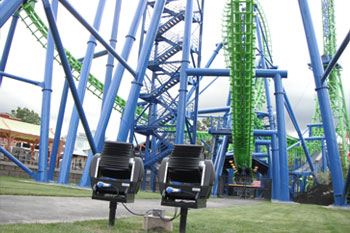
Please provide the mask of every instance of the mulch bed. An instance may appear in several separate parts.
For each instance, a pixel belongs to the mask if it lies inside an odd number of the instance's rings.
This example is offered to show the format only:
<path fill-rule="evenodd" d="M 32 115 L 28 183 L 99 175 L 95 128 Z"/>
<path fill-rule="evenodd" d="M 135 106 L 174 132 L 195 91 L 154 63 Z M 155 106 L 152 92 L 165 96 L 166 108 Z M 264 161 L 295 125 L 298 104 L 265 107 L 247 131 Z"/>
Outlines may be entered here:
<path fill-rule="evenodd" d="M 307 192 L 299 194 L 294 200 L 296 202 L 306 204 L 313 204 L 326 206 L 330 205 L 334 203 L 333 189 L 332 185 L 327 185 L 321 184 L 312 188 Z"/>

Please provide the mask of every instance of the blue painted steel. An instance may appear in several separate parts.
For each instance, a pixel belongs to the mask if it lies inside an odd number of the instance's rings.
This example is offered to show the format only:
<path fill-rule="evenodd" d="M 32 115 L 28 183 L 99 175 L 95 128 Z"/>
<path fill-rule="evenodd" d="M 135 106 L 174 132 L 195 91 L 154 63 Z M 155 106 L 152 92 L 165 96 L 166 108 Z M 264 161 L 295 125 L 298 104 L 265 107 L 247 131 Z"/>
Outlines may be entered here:
<path fill-rule="evenodd" d="M 115 49 L 117 41 L 117 37 L 118 33 L 119 23 L 121 8 L 122 0 L 117 0 L 115 5 L 115 9 L 114 14 L 113 23 L 110 41 L 110 46 L 114 49 Z M 107 63 L 104 86 L 103 98 L 102 103 L 106 102 L 105 101 L 107 92 L 111 82 L 113 69 L 114 67 L 114 58 L 112 54 L 108 55 Z"/>
<path fill-rule="evenodd" d="M 64 7 L 84 26 L 101 44 L 103 46 L 129 71 L 133 76 L 137 76 L 136 75 L 135 71 L 131 68 L 123 58 L 117 54 L 115 50 L 104 40 L 94 28 L 90 25 L 89 24 L 66 0 L 59 0 Z"/>
<path fill-rule="evenodd" d="M 77 132 L 79 124 L 79 116 L 75 107 L 73 107 L 72 115 L 71 115 L 68 133 L 67 137 L 63 156 L 60 170 L 57 183 L 66 184 L 68 183 L 69 174 L 73 155 Z M 81 102 L 83 104 L 87 84 L 91 66 L 94 52 L 96 45 L 96 40 L 91 34 L 90 36 L 86 52 L 81 71 L 80 76 L 78 87 L 78 95 Z M 106 0 L 100 0 L 97 9 L 93 25 L 96 30 L 99 30 L 100 25 L 105 4 Z"/>
<path fill-rule="evenodd" d="M 44 85 L 43 82 L 40 82 L 36 81 L 21 77 L 11 74 L 10 74 L 0 71 L 0 75 L 6 77 L 20 81 L 35 85 L 41 87 L 45 86 Z"/>
<path fill-rule="evenodd" d="M 313 25 L 309 7 L 307 0 L 298 0 L 304 26 L 312 67 L 320 108 L 324 128 L 324 132 L 326 139 L 327 147 L 329 159 L 329 167 L 331 172 L 334 194 L 335 205 L 340 206 L 345 204 L 345 200 L 342 196 L 344 185 L 342 170 L 335 129 L 329 97 L 328 88 L 324 82 L 323 84 L 321 79 L 323 75 L 323 66 L 320 55 Z"/>
<path fill-rule="evenodd" d="M 326 80 L 328 76 L 333 69 L 341 55 L 347 46 L 350 40 L 350 29 L 346 36 L 344 40 L 334 56 L 327 67 L 322 77 L 322 83 Z"/>
<path fill-rule="evenodd" d="M 218 193 L 218 191 L 219 179 L 222 174 L 224 162 L 225 160 L 227 148 L 228 146 L 229 136 L 224 136 L 223 141 L 219 148 L 218 154 L 214 162 L 214 168 L 216 173 L 215 182 L 213 186 L 212 193 L 212 195 L 217 195 Z"/>
<path fill-rule="evenodd" d="M 255 129 L 254 131 L 253 129 L 253 135 L 256 136 L 269 136 L 278 134 L 278 131 L 276 130 L 259 130 Z"/>
<path fill-rule="evenodd" d="M 278 73 L 274 78 L 275 87 L 276 105 L 277 116 L 278 142 L 279 151 L 280 171 L 280 196 L 279 200 L 284 201 L 290 201 L 289 192 L 289 179 L 288 166 L 287 143 L 287 137 L 285 124 L 284 101 L 284 94 L 281 77 Z"/>
<path fill-rule="evenodd" d="M 28 168 L 22 163 L 18 160 L 11 154 L 3 148 L 0 145 L 0 152 L 2 153 L 17 165 L 30 175 L 31 177 L 36 178 L 36 173 L 35 173 L 30 169 Z"/>
<path fill-rule="evenodd" d="M 97 52 L 93 54 L 93 59 L 98 58 L 104 56 L 108 54 L 108 51 L 107 50 L 103 50 L 98 52 Z M 77 59 L 78 61 L 82 63 L 84 59 L 84 57 Z"/>
<path fill-rule="evenodd" d="M 188 76 L 222 76 L 229 77 L 230 75 L 230 69 L 224 69 L 196 68 L 188 68 L 187 67 L 186 72 Z M 282 78 L 287 78 L 288 74 L 289 73 L 285 70 L 265 69 L 256 69 L 255 72 L 255 76 L 258 77 L 274 77 L 276 74 L 280 74 Z"/>
<path fill-rule="evenodd" d="M 0 28 L 4 25 L 9 18 L 13 15 L 22 4 L 25 1 L 23 0 L 3 0 L 0 5 Z"/>
<path fill-rule="evenodd" d="M 268 140 L 256 139 L 255 142 L 256 145 L 270 145 L 271 144 L 271 140 Z"/>
<path fill-rule="evenodd" d="M 198 114 L 204 114 L 213 113 L 228 112 L 230 111 L 230 107 L 228 105 L 227 107 L 215 108 L 208 109 L 204 109 L 198 110 Z"/>
<path fill-rule="evenodd" d="M 7 38 L 5 44 L 2 54 L 0 62 L 0 71 L 5 71 L 5 69 L 8 57 L 13 39 L 15 31 L 19 17 L 17 13 L 16 12 L 13 16 L 9 30 Z M 2 80 L 2 76 L 0 73 L 0 86 L 1 88 Z"/>
<path fill-rule="evenodd" d="M 105 101 L 103 105 L 100 117 L 96 130 L 94 138 L 96 142 L 97 146 L 97 151 L 101 153 L 104 142 L 105 136 L 105 130 L 108 124 L 113 107 L 120 85 L 121 81 L 125 68 L 122 64 L 118 63 L 117 67 L 106 96 Z M 127 61 L 131 51 L 135 38 L 138 26 L 140 22 L 141 16 L 145 9 L 146 8 L 147 0 L 139 1 L 130 29 L 126 38 L 125 42 L 121 56 Z M 90 164 L 94 154 L 90 152 L 84 168 L 83 174 L 80 182 L 80 186 L 89 186 L 89 170 Z"/>
<path fill-rule="evenodd" d="M 315 169 L 309 152 L 306 145 L 305 141 L 300 129 L 293 111 L 288 97 L 285 91 L 286 90 L 283 90 L 284 92 L 285 107 L 296 130 L 302 146 L 308 163 L 310 168 L 311 172 L 314 172 Z M 315 178 L 317 179 L 316 175 Z"/>
<path fill-rule="evenodd" d="M 268 153 L 252 153 L 252 156 L 256 158 L 265 158 L 269 156 Z"/>
<path fill-rule="evenodd" d="M 188 0 L 186 1 L 185 24 L 183 40 L 183 45 L 181 65 L 180 74 L 180 79 L 179 96 L 177 114 L 176 127 L 176 131 L 175 144 L 184 144 L 184 133 L 186 113 L 186 103 L 187 85 L 188 83 L 186 70 L 190 62 L 189 58 L 190 54 L 191 38 L 191 33 L 193 14 L 193 0 Z"/>
<path fill-rule="evenodd" d="M 63 68 L 66 76 L 65 76 L 69 86 L 76 106 L 78 110 L 79 115 L 81 119 L 83 127 L 92 151 L 96 154 L 96 148 L 88 123 L 77 92 L 72 74 L 70 68 L 65 52 L 64 48 L 62 44 L 58 30 L 51 8 L 50 3 L 46 0 L 42 0 L 45 12 L 53 37 L 61 62 Z"/>
<path fill-rule="evenodd" d="M 272 133 L 271 138 L 271 154 L 268 150 L 269 160 L 269 175 L 272 179 L 272 194 L 271 198 L 274 200 L 278 200 L 280 196 L 280 173 L 279 160 L 277 135 Z M 260 51 L 261 60 L 260 63 L 262 68 L 265 69 L 267 68 L 265 57 L 263 44 L 262 37 L 264 38 L 264 42 L 266 43 L 265 36 L 261 28 L 260 20 L 257 16 L 255 19 L 257 27 L 257 37 L 258 47 Z M 268 113 L 269 122 L 270 130 L 275 130 L 275 122 L 270 94 L 269 85 L 267 78 L 264 78 L 264 82 L 266 101 Z M 266 46 L 270 55 L 270 58 L 272 62 L 272 58 L 269 50 L 269 46 Z M 269 147 L 266 148 L 269 150 Z"/>
<path fill-rule="evenodd" d="M 138 63 L 136 80 L 132 82 L 131 90 L 130 90 L 125 109 L 120 124 L 120 128 L 118 134 L 117 141 L 125 142 L 128 136 L 128 134 L 134 123 L 132 119 L 134 119 L 138 99 L 145 74 L 151 51 L 154 42 L 156 37 L 160 21 L 161 16 L 165 5 L 165 0 L 158 0 L 155 6 L 154 11 L 147 34 L 145 40 L 143 47 L 141 51 Z"/>
<path fill-rule="evenodd" d="M 54 57 L 54 42 L 51 34 L 49 30 L 48 36 L 48 40 L 46 54 L 46 60 L 44 78 L 44 83 L 42 101 L 41 117 L 40 138 L 40 143 L 38 163 L 38 168 L 36 180 L 43 182 L 48 182 L 47 175 L 48 159 L 49 149 L 48 151 L 49 145 L 49 138 L 50 116 L 52 84 L 53 61 Z M 58 0 L 54 0 L 52 2 L 52 11 L 56 20 L 57 16 Z"/>
<path fill-rule="evenodd" d="M 217 44 L 216 48 L 213 53 L 212 55 L 205 66 L 205 68 L 209 68 L 212 63 L 221 49 L 223 45 L 223 43 L 218 43 L 220 44 Z M 189 101 L 189 100 L 194 92 L 197 90 L 196 86 L 193 86 L 190 90 L 187 95 L 187 102 L 188 104 L 192 102 L 195 98 L 193 100 Z M 201 81 L 203 77 L 201 77 L 200 76 L 199 81 Z M 199 94 L 200 95 L 202 92 L 199 93 Z"/>
<path fill-rule="evenodd" d="M 68 83 L 65 79 L 64 86 L 62 92 L 61 99 L 58 116 L 57 119 L 55 132 L 51 153 L 50 162 L 48 174 L 48 180 L 53 180 L 54 178 L 56 163 L 59 146 L 61 135 L 62 127 L 67 100 L 69 88 Z"/>

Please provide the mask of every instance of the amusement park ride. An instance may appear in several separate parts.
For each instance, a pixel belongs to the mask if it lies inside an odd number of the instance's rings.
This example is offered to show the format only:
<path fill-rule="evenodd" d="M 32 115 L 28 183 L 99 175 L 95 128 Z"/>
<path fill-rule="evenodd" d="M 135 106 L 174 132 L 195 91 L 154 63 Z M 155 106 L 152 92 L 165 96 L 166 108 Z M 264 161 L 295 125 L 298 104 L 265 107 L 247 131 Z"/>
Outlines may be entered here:
<path fill-rule="evenodd" d="M 229 0 L 225 7 L 223 23 L 223 41 L 219 43 L 209 60 L 205 64 L 202 57 L 203 45 L 203 17 L 205 0 L 155 0 L 139 0 L 131 25 L 121 52 L 116 51 L 116 40 L 119 24 L 124 23 L 120 16 L 122 0 L 116 0 L 111 38 L 109 42 L 98 33 L 106 0 L 100 0 L 92 26 L 67 0 L 37 1 L 3 0 L 0 5 L 0 28 L 6 23 L 11 23 L 0 62 L 0 83 L 6 77 L 42 87 L 43 94 L 42 103 L 39 167 L 36 173 L 17 160 L 11 153 L 0 147 L 0 151 L 38 181 L 47 182 L 53 179 L 59 140 L 69 90 L 73 96 L 75 107 L 71 116 L 67 138 L 57 183 L 66 184 L 69 176 L 73 150 L 79 124 L 81 120 L 91 148 L 80 182 L 81 186 L 90 186 L 90 164 L 96 154 L 101 153 L 104 146 L 106 129 L 113 110 L 121 113 L 120 125 L 116 142 L 129 143 L 135 146 L 135 156 L 142 159 L 144 171 L 142 188 L 146 188 L 146 177 L 150 178 L 150 188 L 154 190 L 157 178 L 162 161 L 183 145 L 204 144 L 208 151 L 207 159 L 212 161 L 216 177 L 211 194 L 219 194 L 222 186 L 230 187 L 249 186 L 258 179 L 263 187 L 272 182 L 272 200 L 290 201 L 292 195 L 305 188 L 305 179 L 313 175 L 317 184 L 321 172 L 330 171 L 334 193 L 334 205 L 347 205 L 346 198 L 349 191 L 350 169 L 345 180 L 343 174 L 348 168 L 350 124 L 340 73 L 341 67 L 337 62 L 350 40 L 350 31 L 338 50 L 336 44 L 333 0 L 320 0 L 322 8 L 324 50 L 322 57 L 319 50 L 307 0 L 298 0 L 308 46 L 318 103 L 312 121 L 308 126 L 308 137 L 301 131 L 282 83 L 287 76 L 288 71 L 279 69 L 272 60 L 271 41 L 267 21 L 262 8 L 257 0 Z M 7 73 L 5 69 L 18 19 L 22 21 L 41 45 L 47 50 L 44 82 L 39 82 Z M 77 59 L 64 47 L 55 20 L 58 2 L 86 28 L 91 35 L 87 45 L 86 56 L 82 59 Z M 225 76 L 230 78 L 230 89 L 228 95 L 227 106 L 210 109 L 199 109 L 199 100 L 203 91 L 211 85 L 202 88 L 201 81 L 207 76 L 220 77 Z M 61 98 L 54 142 L 48 159 L 48 135 L 50 115 L 50 101 L 52 89 L 52 65 L 54 60 L 62 65 L 66 78 Z M 93 137 L 82 105 L 86 89 L 102 101 L 102 108 L 96 131 Z M 108 56 L 105 82 L 90 73 L 90 67 L 95 57 Z M 125 74 L 131 75 L 133 79 L 126 101 L 117 95 Z M 137 39 L 140 45 L 138 61 L 135 69 L 128 63 L 130 52 Z M 285 112 L 289 114 L 299 138 L 287 137 Z M 226 67 L 215 69 L 210 67 L 220 50 L 224 50 Z M 203 116 L 212 118 L 212 124 L 208 131 L 197 131 L 198 120 Z M 43 5 L 46 19 L 39 15 L 34 8 Z M 293 164 L 296 153 L 305 164 Z M 95 52 L 97 43 L 104 47 L 103 51 Z M 270 96 L 270 88 L 274 89 L 275 97 Z"/>

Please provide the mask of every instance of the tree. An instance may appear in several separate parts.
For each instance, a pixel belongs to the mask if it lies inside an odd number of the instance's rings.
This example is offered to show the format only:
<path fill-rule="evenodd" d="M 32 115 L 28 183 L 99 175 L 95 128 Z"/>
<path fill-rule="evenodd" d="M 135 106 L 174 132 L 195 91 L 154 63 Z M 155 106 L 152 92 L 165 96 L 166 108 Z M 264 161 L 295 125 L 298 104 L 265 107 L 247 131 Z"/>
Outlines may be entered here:
<path fill-rule="evenodd" d="M 21 121 L 33 124 L 40 125 L 41 119 L 39 115 L 32 110 L 27 109 L 29 108 L 24 107 L 24 108 L 19 107 L 18 106 L 16 110 L 11 110 L 11 116 L 21 119 Z"/>

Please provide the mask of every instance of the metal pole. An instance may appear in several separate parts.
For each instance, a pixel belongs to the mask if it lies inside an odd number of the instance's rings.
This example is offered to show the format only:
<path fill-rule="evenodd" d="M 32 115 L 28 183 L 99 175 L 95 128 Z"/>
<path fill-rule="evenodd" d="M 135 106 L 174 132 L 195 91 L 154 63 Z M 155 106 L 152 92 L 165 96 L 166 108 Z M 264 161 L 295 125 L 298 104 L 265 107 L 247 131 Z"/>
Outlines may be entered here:
<path fill-rule="evenodd" d="M 185 21 L 185 25 L 183 43 L 183 49 L 181 65 L 180 77 L 179 99 L 178 104 L 176 126 L 176 133 L 175 144 L 184 144 L 184 129 L 185 125 L 186 105 L 186 99 L 188 76 L 186 70 L 190 63 L 189 57 L 190 55 L 191 37 L 191 33 L 193 14 L 193 0 L 187 0 L 186 4 Z"/>
<path fill-rule="evenodd" d="M 2 27 L 11 16 L 12 15 L 14 15 L 18 8 L 23 4 L 24 0 L 3 0 L 1 4 L 0 5 L 0 28 Z"/>
<path fill-rule="evenodd" d="M 62 92 L 60 105 L 56 125 L 55 134 L 53 142 L 50 160 L 50 162 L 48 174 L 48 180 L 53 180 L 54 178 L 56 163 L 57 155 L 59 147 L 60 140 L 65 111 L 67 100 L 69 88 L 68 83 L 65 79 L 63 90 Z"/>
<path fill-rule="evenodd" d="M 122 0 L 117 0 L 116 3 L 115 7 L 113 23 L 111 37 L 110 42 L 110 46 L 114 49 L 115 49 L 117 41 L 118 30 L 119 26 L 119 21 L 121 9 Z M 108 56 L 106 68 L 106 72 L 104 85 L 102 105 L 104 104 L 110 83 L 112 78 L 112 74 L 114 65 L 114 59 L 113 55 L 109 53 Z"/>
<path fill-rule="evenodd" d="M 137 102 L 147 66 L 151 52 L 152 46 L 155 40 L 157 33 L 160 21 L 161 16 L 165 5 L 165 0 L 157 0 L 152 18 L 150 24 L 141 53 L 139 59 L 138 63 L 136 80 L 132 82 L 132 86 L 130 91 L 124 112 L 120 124 L 120 128 L 118 134 L 117 141 L 125 142 L 127 139 L 129 131 L 133 125 Z"/>
<path fill-rule="evenodd" d="M 188 76 L 222 76 L 229 77 L 230 75 L 230 69 L 221 69 L 215 68 L 217 69 L 211 68 L 188 68 L 187 67 L 186 72 Z M 287 78 L 288 74 L 289 73 L 285 70 L 265 69 L 256 69 L 255 72 L 255 76 L 259 78 L 263 77 L 267 77 L 269 78 L 273 77 L 277 74 L 280 74 L 282 78 Z"/>
<path fill-rule="evenodd" d="M 43 88 L 44 87 L 44 83 L 42 82 L 40 82 L 32 80 L 25 78 L 10 74 L 0 71 L 0 76 L 3 77 L 3 76 L 13 79 L 24 82 L 34 85 L 38 86 Z"/>
<path fill-rule="evenodd" d="M 277 74 L 274 78 L 275 88 L 276 103 L 277 119 L 278 139 L 280 170 L 280 199 L 278 200 L 285 201 L 290 201 L 289 194 L 289 175 L 288 166 L 287 143 L 287 137 L 285 124 L 284 101 L 284 93 L 282 83 L 281 75 Z"/>
<path fill-rule="evenodd" d="M 113 201 L 110 201 L 109 208 L 109 227 L 113 227 L 115 224 L 115 218 L 117 206 L 117 202 Z"/>
<path fill-rule="evenodd" d="M 182 233 L 186 233 L 186 224 L 187 218 L 188 208 L 182 207 L 181 206 L 180 215 L 181 215 L 180 218 L 180 227 L 179 232 Z"/>
<path fill-rule="evenodd" d="M 54 42 L 50 30 L 48 34 L 48 39 L 46 57 L 46 61 L 44 79 L 44 83 L 42 101 L 41 117 L 40 138 L 40 142 L 38 164 L 38 168 L 36 180 L 43 182 L 47 182 L 47 174 L 48 158 L 49 150 L 48 152 L 49 142 L 49 134 L 50 112 L 52 85 L 53 62 L 54 56 Z M 54 0 L 52 2 L 52 10 L 56 21 L 57 15 L 58 1 Z"/>
<path fill-rule="evenodd" d="M 77 132 L 79 124 L 79 116 L 75 107 L 73 105 L 73 109 L 70 121 L 68 134 L 66 139 L 66 143 L 63 156 L 60 170 L 59 175 L 57 182 L 63 184 L 67 184 L 68 182 L 69 175 L 73 153 L 74 153 L 74 147 L 76 139 Z M 96 45 L 96 40 L 91 34 L 90 36 L 86 52 L 82 67 L 80 74 L 80 78 L 78 86 L 78 93 L 81 103 L 83 103 L 90 70 L 92 62 L 94 52 Z M 98 30 L 100 26 L 103 12 L 106 0 L 100 0 L 98 6 L 93 24 L 95 29 Z"/>
<path fill-rule="evenodd" d="M 200 83 L 201 77 L 197 76 L 196 80 L 195 91 L 195 103 L 193 113 L 193 132 L 192 130 L 193 136 L 193 144 L 196 144 L 197 136 L 198 115 L 199 103 L 199 93 Z M 200 13 L 200 21 L 199 42 L 199 46 L 198 50 L 199 52 L 198 54 L 197 67 L 201 67 L 202 51 L 202 46 L 203 30 L 204 10 L 204 0 L 202 0 L 201 4 Z M 188 95 L 187 97 L 187 101 L 186 101 L 188 104 L 189 99 Z"/>
<path fill-rule="evenodd" d="M 296 120 L 296 118 L 290 104 L 288 97 L 285 92 L 285 90 L 283 90 L 284 92 L 285 107 L 296 130 L 303 148 L 311 171 L 314 172 L 315 169 L 310 155 L 306 145 L 306 143 L 303 136 L 299 126 Z M 316 176 L 315 178 L 317 179 Z"/>
<path fill-rule="evenodd" d="M 122 64 L 118 63 L 118 64 L 106 96 L 105 101 L 103 105 L 100 117 L 96 130 L 94 137 L 97 147 L 98 152 L 102 151 L 105 135 L 105 130 L 108 124 L 113 107 L 120 85 L 125 68 Z M 125 42 L 121 56 L 127 61 L 131 51 L 133 44 L 136 39 L 135 37 L 136 35 L 137 29 L 141 19 L 142 13 L 145 9 L 148 0 L 140 0 L 133 19 L 130 29 L 126 38 Z M 90 152 L 85 165 L 82 177 L 80 182 L 80 186 L 87 186 L 89 183 L 89 169 L 92 158 L 94 154 Z"/>
<path fill-rule="evenodd" d="M 270 173 L 272 180 L 272 197 L 270 198 L 277 200 L 280 196 L 280 175 L 279 177 L 280 170 L 279 166 L 278 147 L 277 135 L 273 134 L 271 136 L 271 154 L 272 155 L 268 154 L 273 157 L 269 160 L 269 168 L 272 172 Z M 272 103 L 270 95 L 269 84 L 267 78 L 264 78 L 264 83 L 266 99 L 267 108 L 269 117 L 269 124 L 271 130 L 275 130 L 275 121 L 273 113 Z M 260 29 L 260 22 L 256 16 L 256 22 L 258 45 L 261 52 L 261 64 L 263 69 L 267 69 L 265 58 L 265 56 L 263 52 L 262 33 Z"/>
<path fill-rule="evenodd" d="M 15 31 L 19 17 L 17 13 L 13 14 L 13 15 L 10 27 L 7 38 L 5 44 L 0 63 L 0 71 L 5 71 L 5 69 L 8 57 L 13 39 Z M 2 80 L 2 76 L 0 73 L 0 88 L 1 86 Z"/>
<path fill-rule="evenodd" d="M 326 80 L 329 74 L 330 74 L 334 67 L 336 65 L 339 58 L 347 46 L 350 40 L 350 29 L 346 36 L 344 40 L 334 56 L 330 62 L 323 75 L 322 79 L 322 83 Z"/>
<path fill-rule="evenodd" d="M 50 3 L 46 0 L 42 0 L 44 8 L 45 13 L 50 26 L 51 32 L 53 36 L 58 53 L 66 76 L 65 76 L 70 88 L 72 95 L 84 128 L 86 134 L 92 151 L 96 154 L 96 148 L 88 123 L 77 92 L 73 78 L 67 58 L 65 54 L 65 51 L 61 41 L 60 37 L 51 8 Z"/>
<path fill-rule="evenodd" d="M 25 165 L 18 160 L 11 154 L 4 149 L 5 148 L 0 147 L 0 152 L 2 153 L 15 163 L 17 165 L 30 175 L 31 177 L 36 178 L 36 173 L 35 173 L 30 169 L 25 166 Z"/>
<path fill-rule="evenodd" d="M 335 205 L 345 205 L 345 200 L 342 196 L 343 192 L 344 183 L 339 151 L 337 143 L 336 133 L 333 119 L 328 90 L 328 88 L 325 83 L 322 83 L 323 68 L 313 25 L 309 7 L 307 0 L 298 0 L 301 14 L 303 20 L 304 28 L 308 45 L 314 77 L 320 108 L 323 123 L 329 158 L 329 167 L 331 172 L 334 194 Z"/>

